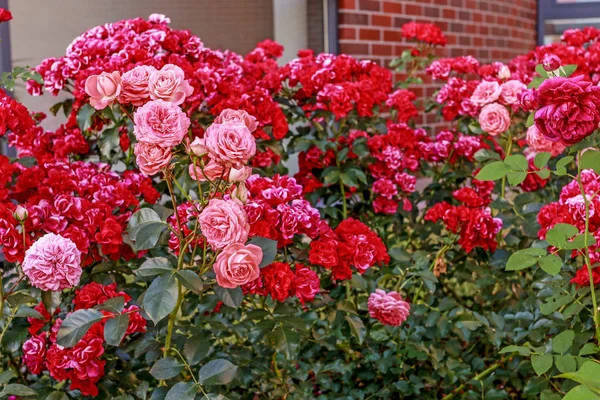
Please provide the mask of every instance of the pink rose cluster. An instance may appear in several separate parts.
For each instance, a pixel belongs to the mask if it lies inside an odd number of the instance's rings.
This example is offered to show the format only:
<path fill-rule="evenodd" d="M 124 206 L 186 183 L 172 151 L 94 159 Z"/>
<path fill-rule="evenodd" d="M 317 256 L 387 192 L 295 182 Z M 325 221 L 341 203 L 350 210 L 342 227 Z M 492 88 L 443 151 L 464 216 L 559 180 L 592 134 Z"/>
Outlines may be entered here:
<path fill-rule="evenodd" d="M 522 92 L 527 89 L 526 85 L 517 80 L 509 80 L 501 84 L 496 81 L 490 80 L 484 80 L 479 83 L 470 99 L 471 103 L 476 106 L 481 108 L 478 119 L 482 130 L 493 136 L 499 135 L 507 130 L 510 125 L 510 115 L 505 105 L 514 109 L 519 105 L 519 97 Z"/>
<path fill-rule="evenodd" d="M 558 142 L 565 146 L 570 146 L 579 142 L 591 134 L 597 129 L 600 122 L 600 87 L 596 86 L 583 75 L 571 77 L 555 77 L 545 80 L 537 89 L 531 89 L 521 94 L 521 107 L 527 111 L 535 111 L 535 126 L 544 137 L 553 142 Z"/>
<path fill-rule="evenodd" d="M 385 290 L 377 289 L 369 296 L 368 303 L 368 308 L 370 316 L 385 325 L 396 326 L 400 326 L 407 318 L 410 312 L 410 304 L 402 299 L 401 295 L 394 291 L 386 293 Z"/>
<path fill-rule="evenodd" d="M 76 286 L 79 282 L 82 273 L 81 262 L 81 254 L 74 242 L 69 239 L 53 233 L 48 233 L 34 242 L 30 248 L 26 251 L 22 266 L 23 271 L 30 281 L 33 286 L 45 291 L 61 291 L 68 288 Z"/>

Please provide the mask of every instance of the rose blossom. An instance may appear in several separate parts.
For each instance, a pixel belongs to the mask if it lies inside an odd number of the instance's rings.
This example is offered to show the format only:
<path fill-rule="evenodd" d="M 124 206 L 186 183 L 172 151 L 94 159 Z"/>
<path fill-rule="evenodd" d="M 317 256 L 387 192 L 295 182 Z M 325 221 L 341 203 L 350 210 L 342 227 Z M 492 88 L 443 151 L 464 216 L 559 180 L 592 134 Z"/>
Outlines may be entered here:
<path fill-rule="evenodd" d="M 550 152 L 553 158 L 559 155 L 565 150 L 565 146 L 558 142 L 553 142 L 545 138 L 539 131 L 535 125 L 533 125 L 527 129 L 526 139 L 528 144 L 531 148 L 537 152 Z"/>
<path fill-rule="evenodd" d="M 141 172 L 146 176 L 150 176 L 155 174 L 170 163 L 172 156 L 171 149 L 167 147 L 162 147 L 158 145 L 147 143 L 139 142 L 135 144 L 134 153 L 136 156 L 136 162 Z"/>
<path fill-rule="evenodd" d="M 539 86 L 537 99 L 541 107 L 535 114 L 535 124 L 539 131 L 548 139 L 555 142 L 560 141 L 564 146 L 569 146 L 579 142 L 596 130 L 600 121 L 600 87 L 595 86 L 582 75 L 572 77 L 556 77 L 546 80 Z"/>
<path fill-rule="evenodd" d="M 12 20 L 13 17 L 10 11 L 6 9 L 2 8 L 0 8 L 0 23 L 2 22 L 6 22 Z"/>
<path fill-rule="evenodd" d="M 368 302 L 368 306 L 370 317 L 379 320 L 383 325 L 400 326 L 402 322 L 406 320 L 410 312 L 410 304 L 402 299 L 401 295 L 394 291 L 387 293 L 380 289 L 376 289 L 369 297 Z"/>
<path fill-rule="evenodd" d="M 543 56 L 542 63 L 544 70 L 550 72 L 550 71 L 554 71 L 560 68 L 561 63 L 561 59 L 557 56 L 556 55 L 547 53 Z"/>
<path fill-rule="evenodd" d="M 250 227 L 246 213 L 242 207 L 232 200 L 211 199 L 207 207 L 203 209 L 198 219 L 202 233 L 205 237 L 208 243 L 215 249 L 222 249 L 229 245 L 237 243 L 245 243 L 248 237 Z"/>
<path fill-rule="evenodd" d="M 480 82 L 473 93 L 471 97 L 471 102 L 477 106 L 481 107 L 485 105 L 493 102 L 497 100 L 501 93 L 501 88 L 498 82 L 494 81 L 484 81 L 486 80 Z"/>
<path fill-rule="evenodd" d="M 213 123 L 222 124 L 229 122 L 238 123 L 243 123 L 251 132 L 255 131 L 257 127 L 256 118 L 247 113 L 245 110 L 224 109 L 215 119 Z"/>
<path fill-rule="evenodd" d="M 135 106 L 140 106 L 144 104 L 144 102 L 148 100 L 150 95 L 148 87 L 150 75 L 157 70 L 152 66 L 144 65 L 140 65 L 124 73 L 121 79 L 122 87 L 121 93 L 119 97 L 119 102 L 123 104 L 131 104 Z"/>
<path fill-rule="evenodd" d="M 314 300 L 316 294 L 320 293 L 320 281 L 316 272 L 301 264 L 296 264 L 295 271 L 295 277 L 292 283 L 292 286 L 296 296 L 300 299 L 301 303 L 309 302 Z"/>
<path fill-rule="evenodd" d="M 499 70 L 498 73 L 498 78 L 504 80 L 509 79 L 511 75 L 509 67 L 505 65 L 502 65 Z"/>
<path fill-rule="evenodd" d="M 234 168 L 230 169 L 228 178 L 229 182 L 237 183 L 238 182 L 245 182 L 252 174 L 252 168 L 248 166 L 244 166 L 238 169 Z"/>
<path fill-rule="evenodd" d="M 121 93 L 122 88 L 120 75 L 118 71 L 115 71 L 111 73 L 103 72 L 99 75 L 92 75 L 87 78 L 85 84 L 85 91 L 90 97 L 90 103 L 95 109 L 99 110 L 103 109 L 113 102 Z"/>
<path fill-rule="evenodd" d="M 148 143 L 156 144 L 163 147 L 172 147 L 178 145 L 186 134 L 190 125 L 190 121 L 181 108 L 171 103 L 160 100 L 154 100 L 137 109 L 134 115 L 134 133 L 138 141 Z"/>
<path fill-rule="evenodd" d="M 218 254 L 213 267 L 218 285 L 224 288 L 235 288 L 253 281 L 257 279 L 260 275 L 260 270 L 259 266 L 263 257 L 263 253 L 261 248 L 252 244 L 245 245 L 241 243 L 235 243 L 224 248 L 222 252 Z"/>
<path fill-rule="evenodd" d="M 499 101 L 505 105 L 519 105 L 519 95 L 522 91 L 527 89 L 527 86 L 521 82 L 517 80 L 509 80 L 501 85 L 501 92 L 500 96 Z"/>
<path fill-rule="evenodd" d="M 256 152 L 256 145 L 255 140 L 250 131 L 244 124 L 227 122 L 223 124 L 213 124 L 205 131 L 205 144 L 209 152 L 208 154 L 211 159 L 226 166 L 232 166 L 239 168 L 248 162 L 248 161 Z"/>
<path fill-rule="evenodd" d="M 171 64 L 166 64 L 160 70 L 156 70 L 149 75 L 148 88 L 150 96 L 153 100 L 158 100 L 158 99 L 170 102 L 178 106 L 184 102 L 186 97 L 190 96 L 193 93 L 194 89 L 185 78 L 183 70 L 178 66 Z"/>
<path fill-rule="evenodd" d="M 189 169 L 189 173 L 192 179 L 203 182 L 208 180 L 213 182 L 217 180 L 222 177 L 226 177 L 227 176 L 225 167 L 211 160 L 204 166 L 204 170 L 199 166 L 190 163 Z"/>
<path fill-rule="evenodd" d="M 200 156 L 206 155 L 208 152 L 208 150 L 205 145 L 204 139 L 196 137 L 188 146 L 188 152 L 192 153 L 193 155 Z"/>
<path fill-rule="evenodd" d="M 243 204 L 245 204 L 248 200 L 248 191 L 245 185 L 243 185 L 245 184 L 235 185 L 231 193 L 232 199 L 237 200 Z"/>
<path fill-rule="evenodd" d="M 39 335 L 34 335 L 23 343 L 22 349 L 23 355 L 23 362 L 32 374 L 39 374 L 44 369 L 46 350 L 46 332 L 43 332 Z"/>
<path fill-rule="evenodd" d="M 497 103 L 493 103 L 485 106 L 481 111 L 478 119 L 482 130 L 493 136 L 495 136 L 504 132 L 510 127 L 510 117 L 507 108 Z"/>
<path fill-rule="evenodd" d="M 80 264 L 81 260 L 81 253 L 76 246 L 71 240 L 52 233 L 48 233 L 40 238 L 26 251 L 22 266 L 23 271 L 30 281 L 32 285 L 43 290 L 60 291 L 64 289 L 76 286 L 79 282 L 82 272 Z"/>

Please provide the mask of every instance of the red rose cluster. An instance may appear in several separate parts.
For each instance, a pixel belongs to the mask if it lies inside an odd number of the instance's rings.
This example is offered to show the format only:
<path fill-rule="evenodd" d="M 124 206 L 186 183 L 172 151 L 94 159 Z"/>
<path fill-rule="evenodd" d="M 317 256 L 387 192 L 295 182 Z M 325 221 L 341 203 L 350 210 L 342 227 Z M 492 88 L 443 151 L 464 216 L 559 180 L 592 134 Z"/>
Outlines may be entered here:
<path fill-rule="evenodd" d="M 66 163 L 58 162 L 32 166 L 28 168 L 18 164 L 9 164 L 5 157 L 0 157 L 0 162 L 4 167 L 0 178 L 4 184 L 14 179 L 8 188 L 0 191 L 3 195 L 0 204 L 0 240 L 5 258 L 10 262 L 22 262 L 24 255 L 24 249 L 39 237 L 47 233 L 55 233 L 72 240 L 83 255 L 82 264 L 86 265 L 106 257 L 116 260 L 122 258 L 128 259 L 135 256 L 130 247 L 124 243 L 122 235 L 132 213 L 139 207 L 140 199 L 144 199 L 148 203 L 156 203 L 160 194 L 153 188 L 151 180 L 133 171 L 126 171 L 121 175 L 111 171 L 109 165 L 78 162 Z M 15 216 L 16 203 L 26 210 L 26 216 Z M 23 244 L 23 227 L 26 233 Z"/>
<path fill-rule="evenodd" d="M 471 56 L 467 55 L 468 56 L 460 56 L 452 58 L 441 58 L 434 61 L 426 68 L 426 72 L 435 80 L 448 80 L 452 72 L 459 74 L 477 74 L 480 64 L 478 60 Z"/>
<path fill-rule="evenodd" d="M 104 369 L 106 362 L 100 358 L 104 353 L 104 326 L 107 320 L 113 317 L 110 312 L 102 311 L 106 318 L 94 324 L 76 345 L 71 348 L 66 348 L 57 344 L 56 340 L 58 331 L 62 323 L 62 319 L 58 318 L 48 331 L 40 331 L 53 319 L 42 304 L 36 307 L 44 319 L 28 318 L 31 325 L 29 331 L 32 336 L 23 345 L 23 362 L 32 374 L 38 374 L 47 370 L 52 378 L 61 381 L 71 380 L 70 390 L 80 390 L 84 396 L 97 396 L 99 392 L 96 384 L 104 375 Z M 102 303 L 111 298 L 122 296 L 126 304 L 132 299 L 125 292 L 116 292 L 116 284 L 104 286 L 97 283 L 90 283 L 77 291 L 74 300 L 75 310 L 91 308 Z M 123 313 L 128 313 L 130 320 L 126 333 L 126 337 L 137 333 L 146 331 L 146 320 L 140 315 L 138 306 L 132 305 L 123 309 Z"/>
<path fill-rule="evenodd" d="M 291 297 L 296 296 L 302 304 L 313 301 L 315 296 L 320 290 L 320 280 L 316 272 L 306 266 L 297 263 L 293 272 L 289 264 L 282 262 L 275 262 L 261 269 L 259 278 L 254 281 L 242 286 L 244 294 L 256 294 L 264 296 L 270 295 L 276 301 L 282 302 Z"/>
<path fill-rule="evenodd" d="M 494 186 L 493 182 L 472 181 L 474 188 L 462 188 L 453 192 L 453 197 L 462 204 L 457 206 L 445 202 L 437 203 L 426 212 L 425 217 L 426 221 L 436 222 L 442 220 L 447 230 L 460 236 L 458 243 L 467 253 L 478 247 L 494 252 L 497 246 L 496 236 L 502 227 L 502 220 L 492 217 L 490 210 L 487 206 L 491 201 L 491 193 Z"/>
<path fill-rule="evenodd" d="M 578 183 L 575 179 L 562 188 L 559 200 L 543 206 L 540 210 L 537 218 L 540 225 L 538 235 L 539 239 L 545 239 L 546 233 L 558 223 L 570 224 L 578 228 L 580 233 L 585 232 L 585 202 Z M 596 195 L 600 190 L 600 176 L 592 170 L 585 170 L 580 174 L 584 189 L 589 202 L 589 231 L 596 239 L 596 244 L 589 246 L 589 253 L 592 264 L 600 263 L 600 252 L 598 252 L 600 240 L 600 198 Z M 589 285 L 589 274 L 585 265 L 577 273 L 571 282 L 583 286 Z M 594 271 L 594 282 L 598 279 L 596 273 L 600 278 L 600 268 L 596 267 Z M 577 255 L 577 251 L 573 251 L 573 258 Z"/>
<path fill-rule="evenodd" d="M 417 116 L 419 113 L 413 102 L 416 98 L 415 93 L 409 90 L 403 89 L 398 89 L 389 95 L 385 104 L 392 109 L 398 122 L 406 123 L 413 117 Z"/>
<path fill-rule="evenodd" d="M 301 52 L 300 57 L 281 68 L 280 78 L 293 90 L 293 98 L 306 113 L 321 110 L 332 112 L 337 120 L 343 118 L 354 111 L 361 117 L 369 117 L 374 115 L 374 106 L 384 103 L 392 90 L 391 72 L 371 61 L 359 61 L 347 55 L 335 55 L 322 53 L 315 57 L 311 51 Z"/>
<path fill-rule="evenodd" d="M 340 223 L 335 231 L 325 224 L 321 225 L 318 239 L 310 243 L 309 259 L 311 263 L 330 269 L 334 280 L 347 280 L 352 278 L 352 267 L 362 274 L 368 269 L 378 264 L 387 264 L 390 260 L 385 245 L 379 236 L 361 222 L 352 218 L 348 218 Z"/>
<path fill-rule="evenodd" d="M 247 179 L 246 186 L 248 193 L 248 200 L 244 206 L 250 225 L 250 237 L 258 236 L 278 241 L 279 247 L 291 244 L 296 234 L 303 234 L 312 239 L 318 235 L 321 221 L 320 213 L 307 201 L 303 199 L 303 189 L 292 177 L 276 175 L 272 178 L 261 177 L 256 174 Z"/>
<path fill-rule="evenodd" d="M 447 40 L 443 34 L 442 30 L 434 24 L 410 22 L 403 25 L 401 29 L 403 38 L 412 39 L 432 45 L 446 46 Z"/>

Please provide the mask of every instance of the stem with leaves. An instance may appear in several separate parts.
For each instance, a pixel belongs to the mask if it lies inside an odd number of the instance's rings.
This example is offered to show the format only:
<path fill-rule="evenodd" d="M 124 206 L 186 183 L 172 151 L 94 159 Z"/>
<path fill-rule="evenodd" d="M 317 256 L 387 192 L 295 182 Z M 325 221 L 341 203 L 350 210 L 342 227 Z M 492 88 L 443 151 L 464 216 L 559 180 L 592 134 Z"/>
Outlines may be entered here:
<path fill-rule="evenodd" d="M 506 157 L 510 156 L 510 154 L 512 150 L 513 140 L 512 131 L 510 130 L 509 129 L 507 142 L 505 150 L 505 154 L 504 158 L 506 159 Z M 502 177 L 501 186 L 501 196 L 504 200 L 505 197 L 506 185 L 506 175 Z"/>
<path fill-rule="evenodd" d="M 497 362 L 471 379 L 479 382 L 488 376 L 501 366 L 506 359 L 503 358 Z M 449 394 L 441 400 L 450 400 L 456 398 L 460 393 L 462 391 L 467 387 L 467 383 L 463 383 Z"/>

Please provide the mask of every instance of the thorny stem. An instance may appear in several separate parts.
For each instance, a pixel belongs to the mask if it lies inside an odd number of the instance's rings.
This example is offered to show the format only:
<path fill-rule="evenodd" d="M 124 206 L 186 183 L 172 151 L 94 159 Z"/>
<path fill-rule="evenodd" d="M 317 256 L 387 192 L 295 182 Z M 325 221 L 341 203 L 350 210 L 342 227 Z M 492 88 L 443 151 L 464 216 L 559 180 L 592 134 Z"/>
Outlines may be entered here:
<path fill-rule="evenodd" d="M 485 370 L 475 376 L 471 380 L 479 381 L 479 382 L 488 376 L 501 366 L 505 361 L 504 357 L 497 362 L 489 367 Z M 463 383 L 449 394 L 445 396 L 442 400 L 450 400 L 456 398 L 457 395 L 461 395 L 459 393 L 467 387 L 467 383 Z"/>
<path fill-rule="evenodd" d="M 509 156 L 512 150 L 513 140 L 512 131 L 509 130 L 508 134 L 508 138 L 507 145 L 505 151 L 505 159 Z M 501 186 L 501 196 L 504 200 L 505 197 L 506 181 L 506 176 L 503 176 Z"/>
<path fill-rule="evenodd" d="M 594 280 L 592 279 L 593 275 L 591 260 L 590 261 L 588 244 L 589 236 L 589 221 L 590 217 L 589 212 L 589 200 L 585 191 L 581 178 L 581 168 L 580 163 L 577 163 L 578 166 L 577 181 L 579 185 L 580 191 L 584 201 L 585 207 L 585 225 L 584 238 L 585 260 L 587 265 L 589 280 L 592 301 L 593 311 L 593 319 L 595 327 L 596 337 L 596 342 L 600 344 L 600 311 L 598 308 Z M 578 159 L 581 160 L 581 150 L 578 154 Z"/>

